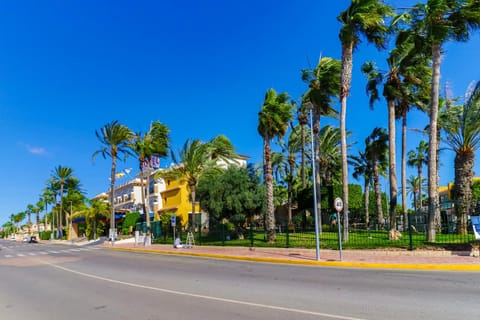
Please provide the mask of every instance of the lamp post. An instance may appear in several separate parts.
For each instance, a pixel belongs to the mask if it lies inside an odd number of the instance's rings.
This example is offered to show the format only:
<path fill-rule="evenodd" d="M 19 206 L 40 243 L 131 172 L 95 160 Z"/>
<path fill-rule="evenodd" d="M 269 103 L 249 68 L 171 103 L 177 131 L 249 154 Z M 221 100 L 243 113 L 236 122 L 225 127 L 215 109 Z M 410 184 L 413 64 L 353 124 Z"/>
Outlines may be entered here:
<path fill-rule="evenodd" d="M 320 258 L 319 233 L 318 218 L 317 199 L 316 180 L 316 160 L 317 162 L 314 146 L 313 122 L 313 115 L 312 117 L 313 109 L 313 105 L 311 102 L 307 102 L 302 105 L 309 111 L 310 125 L 311 142 L 312 162 L 312 168 L 313 188 L 314 210 L 315 232 L 316 254 L 316 260 L 319 262 Z"/>

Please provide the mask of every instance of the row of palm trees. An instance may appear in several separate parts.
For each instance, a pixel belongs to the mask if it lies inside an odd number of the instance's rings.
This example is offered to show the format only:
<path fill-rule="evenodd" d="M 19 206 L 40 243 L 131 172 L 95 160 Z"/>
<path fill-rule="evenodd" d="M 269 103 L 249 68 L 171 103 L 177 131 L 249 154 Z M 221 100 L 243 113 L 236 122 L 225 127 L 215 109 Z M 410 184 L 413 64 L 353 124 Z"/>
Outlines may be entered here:
<path fill-rule="evenodd" d="M 407 186 L 406 165 L 414 162 L 412 156 L 408 163 L 406 150 L 407 114 L 414 107 L 428 114 L 429 124 L 426 130 L 429 139 L 422 148 L 426 147 L 428 152 L 419 159 L 417 164 L 420 186 L 422 182 L 422 166 L 427 160 L 428 170 L 428 241 L 434 242 L 440 221 L 438 186 L 438 159 L 440 130 L 444 130 L 456 155 L 455 162 L 455 195 L 461 206 L 456 206 L 459 219 L 458 232 L 466 233 L 466 220 L 471 200 L 471 178 L 473 171 L 474 152 L 478 147 L 478 132 L 475 128 L 478 108 L 477 87 L 462 106 L 457 106 L 457 113 L 446 103 L 445 117 L 451 125 L 440 126 L 439 115 L 441 109 L 439 89 L 442 46 L 449 41 L 467 41 L 472 32 L 480 26 L 480 0 L 429 0 L 397 13 L 393 7 L 380 0 L 352 0 L 348 8 L 340 13 L 337 20 L 342 24 L 339 35 L 342 46 L 341 62 L 331 58 L 322 58 L 315 69 L 303 71 L 303 79 L 310 87 L 302 97 L 298 112 L 304 115 L 298 121 L 305 126 L 305 105 L 313 105 L 316 160 L 320 158 L 319 149 L 320 116 L 335 116 L 337 112 L 332 106 L 337 97 L 341 108 L 339 113 L 342 187 L 344 206 L 344 240 L 348 241 L 349 214 L 347 137 L 346 122 L 347 103 L 352 77 L 353 54 L 363 39 L 381 49 L 386 49 L 389 39 L 394 38 L 394 47 L 389 53 L 387 60 L 388 70 L 382 71 L 372 62 L 366 62 L 361 68 L 367 79 L 367 92 L 370 97 L 370 106 L 383 95 L 387 103 L 388 113 L 388 141 L 389 213 L 391 230 L 396 230 L 398 189 L 396 155 L 396 119 L 402 119 L 402 175 L 401 179 L 403 216 L 407 222 L 407 205 L 406 194 Z M 264 172 L 267 201 L 267 232 L 269 241 L 275 241 L 274 199 L 270 141 L 285 136 L 295 105 L 289 101 L 286 93 L 277 94 L 273 89 L 266 93 L 259 117 L 258 131 L 264 141 Z M 319 161 L 315 161 L 316 171 L 320 175 Z M 320 198 L 318 193 L 316 206 L 320 205 Z M 367 146 L 366 153 L 371 152 L 372 147 Z M 319 175 L 316 180 L 319 185 L 321 180 Z M 318 184 L 316 190 L 320 192 Z M 380 85 L 383 89 L 380 94 Z"/>

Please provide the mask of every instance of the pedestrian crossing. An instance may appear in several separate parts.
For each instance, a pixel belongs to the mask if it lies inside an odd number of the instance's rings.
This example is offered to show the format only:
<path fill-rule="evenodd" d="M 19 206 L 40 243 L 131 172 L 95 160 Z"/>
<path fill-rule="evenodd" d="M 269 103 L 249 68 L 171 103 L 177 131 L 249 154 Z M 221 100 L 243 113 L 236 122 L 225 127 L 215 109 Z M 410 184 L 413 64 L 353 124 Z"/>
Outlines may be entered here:
<path fill-rule="evenodd" d="M 0 258 L 7 258 L 5 259 L 14 258 L 18 258 L 38 256 L 52 255 L 63 254 L 69 254 L 89 251 L 102 249 L 98 247 L 90 247 L 88 248 L 73 248 L 58 250 L 46 250 L 36 251 L 24 252 L 12 253 L 10 249 L 8 253 L 0 251 Z M 6 247 L 0 247 L 0 249 L 4 249 L 8 247 Z M 11 249 L 11 247 L 7 248 Z"/>

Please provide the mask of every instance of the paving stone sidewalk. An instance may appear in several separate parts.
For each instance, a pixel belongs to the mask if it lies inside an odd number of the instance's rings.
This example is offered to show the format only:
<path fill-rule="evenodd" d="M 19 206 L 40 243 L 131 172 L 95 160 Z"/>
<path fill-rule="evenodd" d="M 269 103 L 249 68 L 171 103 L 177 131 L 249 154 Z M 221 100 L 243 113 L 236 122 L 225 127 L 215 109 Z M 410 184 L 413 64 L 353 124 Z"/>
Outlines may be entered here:
<path fill-rule="evenodd" d="M 130 250 L 142 252 L 151 252 L 163 254 L 171 254 L 226 259 L 244 260 L 277 263 L 284 263 L 341 267 L 414 269 L 427 270 L 449 270 L 480 271 L 480 258 L 470 256 L 470 252 L 463 251 L 419 250 L 410 251 L 406 250 L 342 250 L 342 260 L 338 250 L 320 250 L 320 259 L 317 258 L 315 249 L 288 248 L 271 248 L 257 247 L 253 248 L 224 246 L 194 246 L 190 248 L 173 248 L 173 245 L 164 245 L 154 244 L 150 246 L 128 242 L 118 241 L 113 246 L 105 241 L 104 247 L 116 250 Z"/>

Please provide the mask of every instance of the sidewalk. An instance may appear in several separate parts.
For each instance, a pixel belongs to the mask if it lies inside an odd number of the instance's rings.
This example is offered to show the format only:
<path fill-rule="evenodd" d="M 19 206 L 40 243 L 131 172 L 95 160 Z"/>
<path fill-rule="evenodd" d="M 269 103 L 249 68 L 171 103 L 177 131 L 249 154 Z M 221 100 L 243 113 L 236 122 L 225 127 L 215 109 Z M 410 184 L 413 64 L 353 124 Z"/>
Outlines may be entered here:
<path fill-rule="evenodd" d="M 417 250 L 412 251 L 402 250 L 343 250 L 341 261 L 339 251 L 334 250 L 320 249 L 320 261 L 316 261 L 316 249 L 284 248 L 270 248 L 256 247 L 251 249 L 247 247 L 197 246 L 190 248 L 173 248 L 173 245 L 164 245 L 154 244 L 150 246 L 128 242 L 118 241 L 113 246 L 108 242 L 103 243 L 103 247 L 115 250 L 126 250 L 130 251 L 193 256 L 210 258 L 240 260 L 273 263 L 295 264 L 316 266 L 331 267 L 374 268 L 399 269 L 434 270 L 469 271 L 480 271 L 480 257 L 470 257 L 470 252 L 458 251 Z"/>

